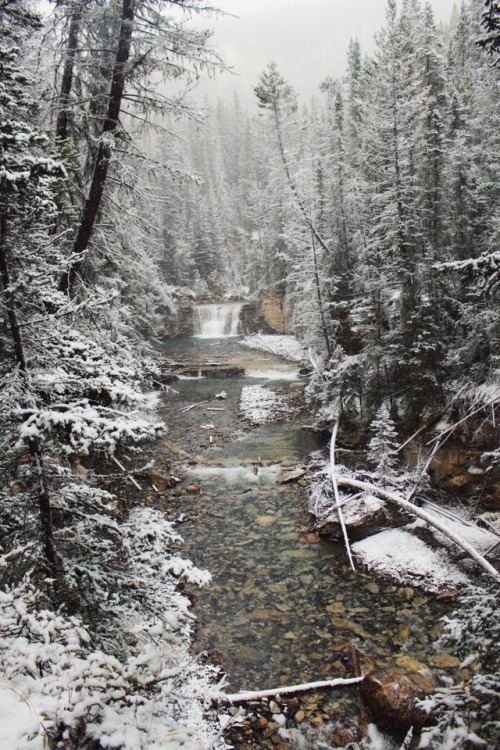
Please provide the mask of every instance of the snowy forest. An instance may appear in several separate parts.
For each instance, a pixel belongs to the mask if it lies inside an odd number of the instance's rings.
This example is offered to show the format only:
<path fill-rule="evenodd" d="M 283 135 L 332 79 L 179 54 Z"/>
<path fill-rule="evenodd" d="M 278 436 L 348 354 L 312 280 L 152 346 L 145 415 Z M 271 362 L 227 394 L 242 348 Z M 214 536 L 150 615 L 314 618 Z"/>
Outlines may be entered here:
<path fill-rule="evenodd" d="M 436 451 L 450 436 L 463 451 L 474 449 L 481 461 L 472 469 L 482 488 L 461 496 L 464 503 L 498 511 L 500 351 L 500 4 L 495 0 L 458 2 L 447 26 L 436 24 L 431 7 L 420 0 L 387 0 L 386 19 L 369 56 L 351 39 L 343 77 L 320 80 L 308 100 L 301 100 L 272 60 L 255 83 L 255 113 L 245 111 L 237 98 L 212 105 L 195 98 L 197 80 L 222 74 L 226 67 L 202 21 L 217 16 L 216 4 L 193 0 L 0 0 L 0 274 L 1 278 L 0 637 L 0 750 L 230 748 L 227 729 L 245 719 L 224 696 L 221 669 L 192 650 L 193 616 L 184 588 L 210 586 L 210 573 L 183 555 L 180 533 L 159 502 L 146 501 L 128 466 L 141 464 L 156 491 L 162 477 L 148 468 L 153 449 L 169 432 L 169 386 L 162 385 L 165 409 L 158 413 L 160 364 L 193 305 L 236 301 L 256 312 L 266 294 L 279 306 L 281 328 L 268 327 L 260 316 L 252 331 L 296 337 L 307 375 L 303 398 L 315 433 L 365 457 L 338 485 L 412 498 L 407 474 L 397 477 L 398 454 L 413 438 L 439 430 Z M 450 628 L 474 656 L 456 661 L 466 669 L 481 654 L 488 654 L 462 687 L 444 685 L 428 703 L 438 718 L 426 734 L 407 733 L 397 748 L 494 748 L 498 732 L 498 567 L 479 556 L 487 582 L 469 596 Z M 272 719 L 281 732 L 279 747 L 341 747 L 287 732 L 284 713 L 274 704 Z M 345 747 L 382 748 L 365 737 L 345 739 Z M 428 488 L 430 459 L 411 475 Z M 340 504 L 337 484 L 331 507 Z"/>

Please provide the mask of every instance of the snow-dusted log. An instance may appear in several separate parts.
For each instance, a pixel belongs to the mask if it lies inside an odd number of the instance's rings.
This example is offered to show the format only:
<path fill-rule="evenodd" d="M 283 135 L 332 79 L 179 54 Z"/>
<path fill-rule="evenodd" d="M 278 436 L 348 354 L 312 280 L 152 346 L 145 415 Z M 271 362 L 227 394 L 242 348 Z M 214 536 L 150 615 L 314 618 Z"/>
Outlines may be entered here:
<path fill-rule="evenodd" d="M 445 535 L 466 552 L 491 576 L 500 583 L 500 574 L 474 547 L 457 535 L 449 530 L 445 525 L 421 508 L 391 492 L 380 488 L 375 485 L 366 482 L 346 477 L 340 476 L 336 478 L 338 486 L 350 487 L 363 490 L 378 495 L 385 500 L 396 504 L 425 521 L 436 528 Z"/>
<path fill-rule="evenodd" d="M 325 688 L 333 688 L 347 686 L 362 682 L 363 676 L 353 678 L 337 678 L 330 680 L 320 681 L 280 687 L 258 691 L 252 691 L 230 694 L 222 693 L 216 697 L 220 701 L 233 703 L 240 702 L 253 701 L 275 696 Z"/>

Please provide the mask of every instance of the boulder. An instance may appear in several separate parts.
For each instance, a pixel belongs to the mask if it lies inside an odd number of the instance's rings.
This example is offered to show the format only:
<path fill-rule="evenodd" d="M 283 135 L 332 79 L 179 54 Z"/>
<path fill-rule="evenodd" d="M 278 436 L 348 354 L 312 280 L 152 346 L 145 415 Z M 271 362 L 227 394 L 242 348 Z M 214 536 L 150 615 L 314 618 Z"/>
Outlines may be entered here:
<path fill-rule="evenodd" d="M 413 726 L 416 730 L 435 723 L 435 718 L 418 706 L 418 701 L 426 696 L 426 692 L 415 684 L 408 676 L 380 671 L 373 671 L 366 675 L 360 685 L 361 694 L 376 724 L 383 730 L 394 733 L 406 732 Z"/>

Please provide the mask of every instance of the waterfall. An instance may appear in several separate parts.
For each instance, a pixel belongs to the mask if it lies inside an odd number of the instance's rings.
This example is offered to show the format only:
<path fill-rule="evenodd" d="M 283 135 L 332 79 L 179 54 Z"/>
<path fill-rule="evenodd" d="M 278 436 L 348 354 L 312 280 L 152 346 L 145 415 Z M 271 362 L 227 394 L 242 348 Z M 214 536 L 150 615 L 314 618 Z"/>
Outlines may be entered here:
<path fill-rule="evenodd" d="M 194 314 L 193 316 L 194 336 L 200 338 L 221 338 L 238 335 L 239 316 L 242 307 L 242 303 L 226 303 L 224 304 L 212 304 L 200 305 L 193 308 Z"/>

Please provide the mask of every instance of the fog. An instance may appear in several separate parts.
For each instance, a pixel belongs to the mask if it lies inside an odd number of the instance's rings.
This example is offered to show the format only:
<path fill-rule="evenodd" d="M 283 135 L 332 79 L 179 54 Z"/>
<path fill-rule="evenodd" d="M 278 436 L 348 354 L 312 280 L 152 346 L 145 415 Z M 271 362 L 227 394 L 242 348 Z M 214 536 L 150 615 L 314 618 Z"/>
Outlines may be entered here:
<path fill-rule="evenodd" d="M 293 86 L 303 102 L 308 102 L 317 91 L 319 83 L 329 75 L 336 78 L 346 71 L 346 55 L 350 39 L 358 38 L 364 55 L 374 50 L 374 35 L 384 26 L 387 0 L 280 0 L 221 0 L 213 3 L 228 15 L 201 21 L 204 26 L 213 29 L 213 42 L 233 72 L 220 74 L 212 81 L 201 86 L 200 93 L 212 100 L 217 98 L 230 99 L 236 93 L 245 107 L 255 107 L 252 88 L 269 62 L 274 61 L 282 74 Z M 455 0 L 430 0 L 437 23 L 450 21 Z"/>

